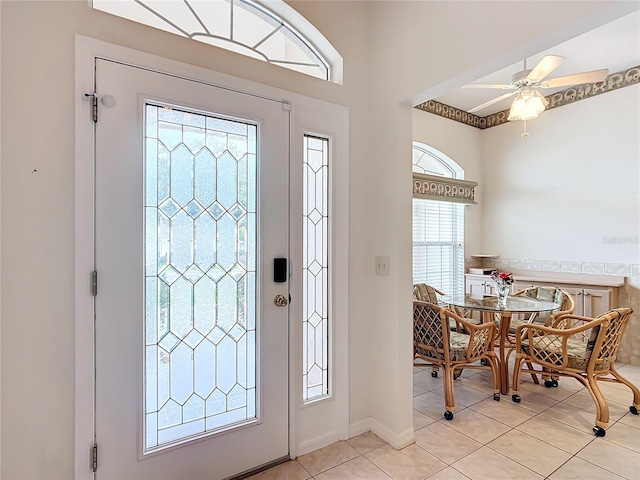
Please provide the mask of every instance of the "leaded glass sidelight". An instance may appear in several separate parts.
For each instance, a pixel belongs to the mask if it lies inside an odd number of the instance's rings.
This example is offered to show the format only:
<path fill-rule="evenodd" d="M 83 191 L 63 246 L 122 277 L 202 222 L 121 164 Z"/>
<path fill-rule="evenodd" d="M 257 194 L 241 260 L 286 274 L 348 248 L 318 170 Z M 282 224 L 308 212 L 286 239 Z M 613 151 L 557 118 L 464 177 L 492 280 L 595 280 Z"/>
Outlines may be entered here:
<path fill-rule="evenodd" d="M 256 279 L 256 125 L 172 107 L 146 104 L 145 193 L 145 272 L 146 278 L 145 327 L 145 385 L 144 390 L 145 434 L 144 453 L 256 419 L 256 340 L 255 301 Z"/>
<path fill-rule="evenodd" d="M 328 258 L 329 221 L 328 217 L 329 169 L 329 139 L 305 135 L 303 142 L 303 316 L 303 398 L 305 402 L 316 400 L 329 395 L 329 374 Z"/>

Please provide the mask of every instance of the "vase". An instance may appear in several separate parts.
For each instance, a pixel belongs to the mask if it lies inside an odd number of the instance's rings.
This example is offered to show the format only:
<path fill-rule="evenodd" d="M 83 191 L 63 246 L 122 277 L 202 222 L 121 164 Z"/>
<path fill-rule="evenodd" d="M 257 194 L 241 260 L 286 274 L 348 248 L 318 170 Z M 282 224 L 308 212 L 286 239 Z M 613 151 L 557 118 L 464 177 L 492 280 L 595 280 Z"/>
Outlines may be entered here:
<path fill-rule="evenodd" d="M 506 308 L 507 304 L 507 298 L 509 294 L 509 285 L 504 284 L 500 284 L 496 284 L 497 307 L 502 309 Z"/>

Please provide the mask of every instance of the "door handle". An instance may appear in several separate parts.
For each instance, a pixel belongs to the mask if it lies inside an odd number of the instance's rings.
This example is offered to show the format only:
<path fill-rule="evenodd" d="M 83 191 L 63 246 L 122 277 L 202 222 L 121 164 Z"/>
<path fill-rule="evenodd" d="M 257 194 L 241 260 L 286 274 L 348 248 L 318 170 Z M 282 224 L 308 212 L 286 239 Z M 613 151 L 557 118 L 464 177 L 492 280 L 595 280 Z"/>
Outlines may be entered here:
<path fill-rule="evenodd" d="M 289 302 L 287 298 L 283 295 L 279 294 L 274 297 L 274 304 L 278 307 L 285 307 L 287 306 Z"/>

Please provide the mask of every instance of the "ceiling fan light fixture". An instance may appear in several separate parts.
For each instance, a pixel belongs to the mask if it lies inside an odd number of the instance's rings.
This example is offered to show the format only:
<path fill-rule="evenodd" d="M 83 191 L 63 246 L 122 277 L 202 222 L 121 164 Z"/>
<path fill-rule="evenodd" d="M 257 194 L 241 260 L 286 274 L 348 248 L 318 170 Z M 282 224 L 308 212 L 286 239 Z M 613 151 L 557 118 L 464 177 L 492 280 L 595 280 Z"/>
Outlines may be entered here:
<path fill-rule="evenodd" d="M 509 112 L 508 121 L 529 120 L 536 118 L 545 110 L 546 106 L 544 100 L 546 101 L 542 95 L 536 95 L 537 92 L 526 91 L 519 94 L 513 102 Z"/>

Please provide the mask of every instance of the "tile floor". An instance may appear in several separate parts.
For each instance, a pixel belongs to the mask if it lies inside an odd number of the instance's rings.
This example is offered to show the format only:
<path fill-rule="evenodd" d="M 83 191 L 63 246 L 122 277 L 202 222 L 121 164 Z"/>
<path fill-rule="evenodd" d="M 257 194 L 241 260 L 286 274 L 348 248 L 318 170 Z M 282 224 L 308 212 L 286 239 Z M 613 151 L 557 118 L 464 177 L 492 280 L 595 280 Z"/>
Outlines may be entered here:
<path fill-rule="evenodd" d="M 610 423 L 605 438 L 597 438 L 591 432 L 595 416 L 595 407 L 588 393 L 575 379 L 561 378 L 557 389 L 531 383 L 530 378 L 522 385 L 522 402 L 515 405 L 507 395 L 499 402 L 493 400 L 488 372 L 467 369 L 455 383 L 456 411 L 453 421 L 443 419 L 444 403 L 441 378 L 431 378 L 431 368 L 414 367 L 414 415 L 415 443 L 401 450 L 396 450 L 371 432 L 320 449 L 251 477 L 250 480 L 344 480 L 351 479 L 374 480 L 380 479 L 411 480 L 549 479 L 553 480 L 640 479 L 640 417 L 628 412 L 633 396 L 628 388 L 614 384 L 601 383 L 603 392 L 609 403 Z M 640 385 L 640 367 L 620 365 L 618 371 L 636 385 Z"/>

